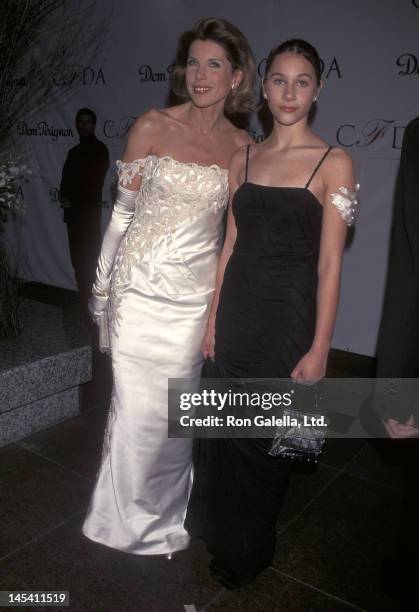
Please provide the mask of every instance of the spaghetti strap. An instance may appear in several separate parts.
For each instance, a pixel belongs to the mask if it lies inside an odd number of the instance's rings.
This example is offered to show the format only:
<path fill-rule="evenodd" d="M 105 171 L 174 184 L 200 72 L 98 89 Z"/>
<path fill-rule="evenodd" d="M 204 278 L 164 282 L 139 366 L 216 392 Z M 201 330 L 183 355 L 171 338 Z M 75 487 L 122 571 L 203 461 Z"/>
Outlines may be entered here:
<path fill-rule="evenodd" d="M 248 174 L 249 155 L 250 151 L 250 145 L 249 143 L 246 147 L 246 160 L 245 171 L 245 175 L 244 182 L 247 182 Z"/>
<path fill-rule="evenodd" d="M 318 170 L 329 153 L 333 147 L 329 146 L 327 150 L 322 157 L 316 166 L 308 181 L 305 186 L 305 189 L 308 189 L 311 182 Z"/>

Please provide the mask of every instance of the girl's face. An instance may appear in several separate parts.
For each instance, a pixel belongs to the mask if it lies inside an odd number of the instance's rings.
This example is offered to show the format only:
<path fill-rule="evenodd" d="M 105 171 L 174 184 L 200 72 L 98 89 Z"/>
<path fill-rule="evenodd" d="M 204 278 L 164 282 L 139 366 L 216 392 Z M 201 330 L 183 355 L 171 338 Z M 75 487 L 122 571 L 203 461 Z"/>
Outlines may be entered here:
<path fill-rule="evenodd" d="M 263 90 L 269 107 L 276 121 L 283 125 L 293 125 L 302 121 L 306 121 L 314 99 L 318 94 L 321 88 L 318 84 L 314 68 L 311 63 L 300 54 L 285 52 L 276 56 L 271 65 L 263 84 Z"/>
<path fill-rule="evenodd" d="M 224 101 L 233 88 L 237 87 L 241 79 L 241 72 L 238 70 L 234 71 L 223 47 L 214 41 L 208 40 L 197 40 L 192 43 L 190 47 L 186 70 L 186 83 L 187 89 L 193 103 L 200 108 L 205 108 Z"/>

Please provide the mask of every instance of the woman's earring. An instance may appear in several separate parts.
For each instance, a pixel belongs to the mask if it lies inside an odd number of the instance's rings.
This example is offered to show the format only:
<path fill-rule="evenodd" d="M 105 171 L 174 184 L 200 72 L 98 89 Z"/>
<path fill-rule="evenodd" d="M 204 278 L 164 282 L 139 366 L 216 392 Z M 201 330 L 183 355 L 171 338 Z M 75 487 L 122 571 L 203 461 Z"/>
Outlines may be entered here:
<path fill-rule="evenodd" d="M 313 99 L 313 102 L 315 102 L 319 99 L 318 98 L 316 95 Z"/>
<path fill-rule="evenodd" d="M 233 91 L 235 89 L 236 85 L 236 83 L 232 83 L 231 88 Z"/>
<path fill-rule="evenodd" d="M 266 99 L 267 99 L 267 95 L 264 91 L 263 93 L 263 98 Z"/>

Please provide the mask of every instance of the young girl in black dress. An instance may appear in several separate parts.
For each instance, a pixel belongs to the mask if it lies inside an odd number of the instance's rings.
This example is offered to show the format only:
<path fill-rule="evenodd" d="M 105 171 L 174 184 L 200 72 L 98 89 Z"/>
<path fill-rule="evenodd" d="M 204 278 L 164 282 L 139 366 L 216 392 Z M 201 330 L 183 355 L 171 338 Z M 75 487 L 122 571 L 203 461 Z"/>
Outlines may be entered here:
<path fill-rule="evenodd" d="M 347 229 L 354 217 L 356 203 L 353 165 L 349 156 L 342 150 L 329 146 L 312 131 L 308 124 L 309 113 L 322 88 L 320 61 L 317 51 L 304 40 L 289 40 L 272 50 L 268 57 L 263 85 L 263 95 L 273 116 L 273 131 L 264 142 L 242 148 L 233 156 L 229 175 L 231 199 L 225 242 L 218 267 L 216 288 L 202 349 L 204 356 L 214 359 L 215 375 L 222 377 L 290 377 L 297 382 L 315 381 L 324 377 L 338 303 L 342 259 Z M 271 439 L 196 439 L 194 458 L 195 474 L 186 523 L 188 532 L 204 539 L 214 558 L 210 566 L 224 586 L 232 588 L 246 584 L 271 563 L 275 546 L 275 526 L 289 471 L 287 463 L 268 454 Z"/>

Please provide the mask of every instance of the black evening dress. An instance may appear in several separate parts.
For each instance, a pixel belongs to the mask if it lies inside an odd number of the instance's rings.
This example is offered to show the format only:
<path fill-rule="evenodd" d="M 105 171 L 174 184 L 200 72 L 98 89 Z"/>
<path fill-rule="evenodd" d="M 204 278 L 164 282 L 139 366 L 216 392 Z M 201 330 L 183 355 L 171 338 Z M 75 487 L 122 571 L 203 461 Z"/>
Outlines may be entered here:
<path fill-rule="evenodd" d="M 322 206 L 309 189 L 311 181 L 330 149 L 326 151 L 304 187 L 274 187 L 258 185 L 247 181 L 249 152 L 247 148 L 245 181 L 237 190 L 231 203 L 237 229 L 237 239 L 226 268 L 216 317 L 215 362 L 209 365 L 207 377 L 287 378 L 303 355 L 310 349 L 314 336 L 316 316 L 317 272 L 322 220 Z M 236 575 L 255 575 L 270 565 L 275 550 L 275 528 L 280 505 L 287 484 L 290 468 L 286 460 L 268 455 L 271 439 L 236 439 L 196 439 L 194 446 L 194 478 L 185 525 L 191 535 L 202 538 L 219 566 L 233 570 Z"/>

